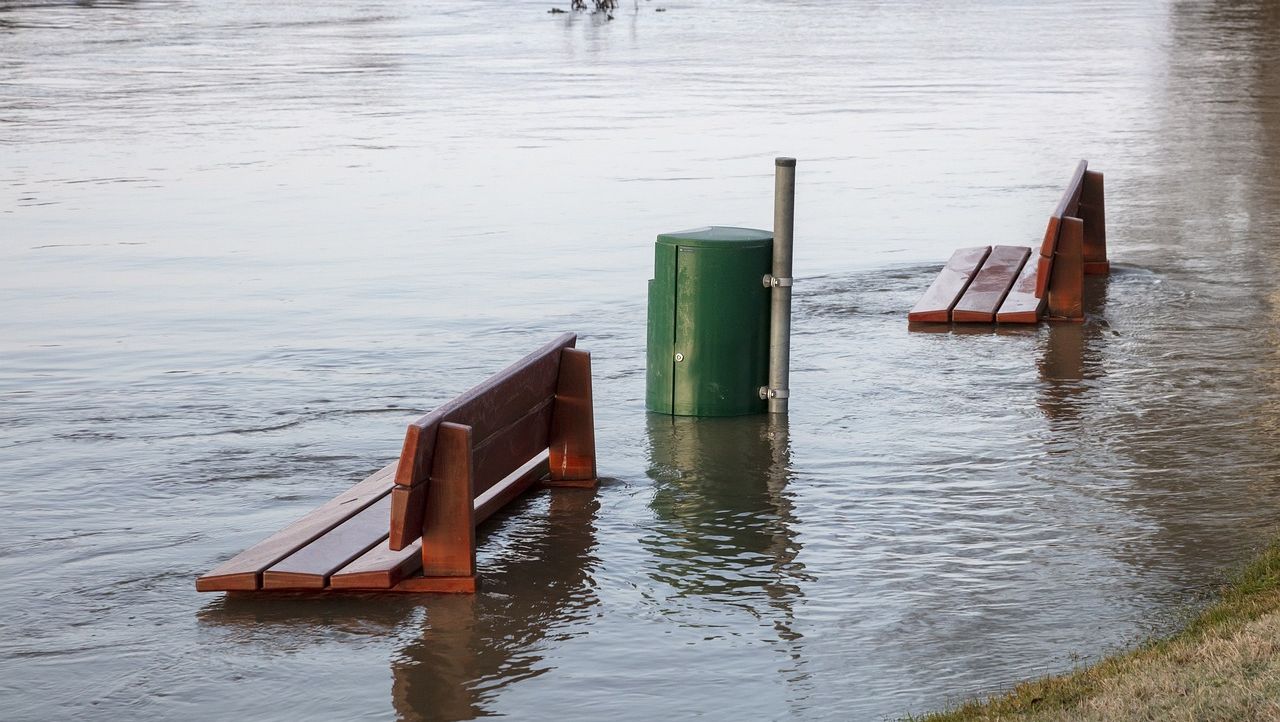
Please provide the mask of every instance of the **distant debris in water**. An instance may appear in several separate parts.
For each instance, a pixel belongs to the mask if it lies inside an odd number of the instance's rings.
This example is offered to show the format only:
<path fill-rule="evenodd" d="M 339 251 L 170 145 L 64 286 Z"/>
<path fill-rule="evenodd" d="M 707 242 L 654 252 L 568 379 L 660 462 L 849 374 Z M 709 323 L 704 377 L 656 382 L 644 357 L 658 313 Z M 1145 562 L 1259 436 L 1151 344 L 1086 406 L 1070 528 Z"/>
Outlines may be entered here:
<path fill-rule="evenodd" d="M 607 11 L 618 8 L 616 0 L 591 0 L 594 6 L 593 12 L 605 12 L 607 20 L 612 20 L 614 16 Z M 588 9 L 586 0 L 571 0 L 571 10 L 576 11 L 584 11 Z M 557 7 L 554 7 L 547 11 L 550 14 L 564 14 L 570 12 Z"/>

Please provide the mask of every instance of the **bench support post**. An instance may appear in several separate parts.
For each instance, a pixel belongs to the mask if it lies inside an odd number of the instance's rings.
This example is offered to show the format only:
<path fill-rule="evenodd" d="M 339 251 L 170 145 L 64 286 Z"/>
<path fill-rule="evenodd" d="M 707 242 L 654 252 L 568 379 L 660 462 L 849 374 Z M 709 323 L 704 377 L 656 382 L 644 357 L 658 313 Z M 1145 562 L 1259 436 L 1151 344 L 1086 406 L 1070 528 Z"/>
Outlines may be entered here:
<path fill-rule="evenodd" d="M 597 482 L 590 352 L 567 348 L 562 351 L 553 409 L 549 442 L 550 477 L 543 485 L 594 488 Z"/>
<path fill-rule="evenodd" d="M 1081 195 L 1078 208 L 1079 216 L 1084 224 L 1083 252 L 1084 266 L 1084 273 L 1090 275 L 1105 275 L 1109 273 L 1109 262 L 1107 257 L 1105 219 L 1103 173 L 1095 171 L 1087 171 L 1084 175 Z"/>
<path fill-rule="evenodd" d="M 474 480 L 472 427 L 442 421 L 437 429 L 431 476 L 427 482 L 427 494 L 422 537 L 423 576 L 460 578 L 474 584 L 475 566 Z"/>
<path fill-rule="evenodd" d="M 1084 223 L 1080 218 L 1064 217 L 1062 223 L 1054 256 L 1048 292 L 1047 316 L 1052 320 L 1083 321 L 1084 235 Z"/>

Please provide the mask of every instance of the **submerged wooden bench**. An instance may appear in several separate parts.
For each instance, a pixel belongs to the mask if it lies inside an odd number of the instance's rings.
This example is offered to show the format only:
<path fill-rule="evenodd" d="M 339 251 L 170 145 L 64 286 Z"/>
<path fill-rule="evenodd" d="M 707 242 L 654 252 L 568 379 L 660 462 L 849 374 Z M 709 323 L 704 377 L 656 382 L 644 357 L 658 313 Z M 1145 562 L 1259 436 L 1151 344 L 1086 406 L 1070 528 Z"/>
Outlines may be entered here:
<path fill-rule="evenodd" d="M 1041 319 L 1083 321 L 1083 277 L 1087 274 L 1105 275 L 1109 272 L 1106 245 L 1103 173 L 1087 170 L 1087 161 L 1081 159 L 1049 220 L 1037 254 L 1028 246 L 982 246 L 957 249 L 926 293 L 908 314 L 908 322 L 1003 323 L 1038 323 Z"/>
<path fill-rule="evenodd" d="M 534 485 L 588 487 L 597 485 L 590 353 L 575 349 L 576 335 L 568 332 L 454 400 L 409 424 L 400 458 L 287 527 L 195 580 L 198 591 L 276 591 L 371 590 L 405 592 L 475 592 L 475 526 Z"/>

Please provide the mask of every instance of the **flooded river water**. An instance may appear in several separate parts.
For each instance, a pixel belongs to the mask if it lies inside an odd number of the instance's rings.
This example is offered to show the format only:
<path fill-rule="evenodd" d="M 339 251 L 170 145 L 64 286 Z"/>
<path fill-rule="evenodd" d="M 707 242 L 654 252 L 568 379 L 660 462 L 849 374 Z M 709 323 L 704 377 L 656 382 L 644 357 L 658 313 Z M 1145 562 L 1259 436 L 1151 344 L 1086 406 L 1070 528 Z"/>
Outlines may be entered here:
<path fill-rule="evenodd" d="M 0 717 L 24 719 L 463 719 L 880 719 L 925 710 L 1086 661 L 1176 623 L 1275 531 L 1280 505 L 1277 309 L 1280 299 L 1280 7 L 1270 2 L 862 2 L 621 0 L 614 17 L 547 14 L 554 0 L 0 2 L 0 639 Z M 405 424 L 564 329 L 594 354 L 600 489 L 536 494 L 481 532 L 481 593 L 472 597 L 237 599 L 195 593 L 192 579 L 396 457 Z M 656 233 L 709 224 L 770 226 L 774 155 L 799 157 L 792 413 L 785 419 L 677 420 L 644 412 L 645 287 Z M 1106 173 L 1112 276 L 1090 280 L 1089 322 L 1004 332 L 910 332 L 904 315 L 956 245 L 1035 242 L 1077 158 Z"/>

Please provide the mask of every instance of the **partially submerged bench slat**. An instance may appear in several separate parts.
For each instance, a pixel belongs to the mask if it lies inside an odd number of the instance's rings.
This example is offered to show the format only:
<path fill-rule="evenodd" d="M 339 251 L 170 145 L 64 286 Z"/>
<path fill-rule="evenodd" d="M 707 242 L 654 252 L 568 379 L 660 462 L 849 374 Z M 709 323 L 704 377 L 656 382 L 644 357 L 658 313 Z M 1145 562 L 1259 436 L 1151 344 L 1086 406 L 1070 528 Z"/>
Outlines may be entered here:
<path fill-rule="evenodd" d="M 1061 234 L 1062 218 L 1073 217 L 1077 215 L 1087 168 L 1087 160 L 1080 160 L 1073 172 L 1072 176 L 1046 226 L 1046 232 L 1040 248 L 1036 295 L 1043 298 L 1049 286 L 1057 245 Z"/>
<path fill-rule="evenodd" d="M 397 464 L 393 462 L 274 535 L 246 550 L 196 580 L 197 591 L 249 591 L 261 588 L 261 572 L 368 507 L 390 491 Z"/>
<path fill-rule="evenodd" d="M 1039 323 L 1045 307 L 1046 299 L 1035 296 L 1037 265 L 1036 257 L 1032 256 L 1024 265 L 1022 270 L 996 314 L 996 321 L 1003 324 L 1018 323 Z"/>
<path fill-rule="evenodd" d="M 390 589 L 402 580 L 419 572 L 422 566 L 422 559 L 420 542 L 415 542 L 398 551 L 393 551 L 384 540 L 355 560 L 333 574 L 330 579 L 330 587 L 337 589 Z"/>
<path fill-rule="evenodd" d="M 513 364 L 439 409 L 413 422 L 401 456 L 402 464 L 396 475 L 396 484 L 406 486 L 416 485 L 426 480 L 434 445 L 434 432 L 439 423 L 446 421 L 472 427 L 476 444 L 482 444 L 494 433 L 502 429 L 510 418 L 518 417 L 554 393 L 561 352 L 565 348 L 572 348 L 576 342 L 576 334 L 567 333 Z"/>
<path fill-rule="evenodd" d="M 385 590 L 397 586 L 401 581 L 421 576 L 422 565 L 421 540 L 416 540 L 398 551 L 392 550 L 386 542 L 381 543 L 331 576 L 330 587 L 337 589 Z M 548 452 L 544 450 L 508 476 L 474 499 L 473 506 L 474 525 L 478 526 L 500 509 L 549 475 Z M 417 583 L 415 591 L 423 591 L 424 583 Z"/>
<path fill-rule="evenodd" d="M 322 589 L 327 585 L 330 575 L 361 556 L 371 548 L 383 541 L 387 535 L 387 522 L 391 501 L 388 495 L 336 527 L 326 534 L 272 566 L 263 573 L 262 589 Z"/>
<path fill-rule="evenodd" d="M 964 292 L 991 250 L 989 246 L 982 246 L 957 249 L 928 290 L 907 316 L 910 322 L 946 322 L 950 320 L 950 312 Z"/>
<path fill-rule="evenodd" d="M 549 397 L 537 405 L 524 416 L 473 449 L 475 456 L 475 494 L 480 495 L 533 457 L 547 450 L 554 397 Z"/>
<path fill-rule="evenodd" d="M 1005 298 L 1031 253 L 1031 248 L 1020 246 L 994 246 L 991 252 L 963 295 L 952 310 L 951 319 L 956 322 L 993 322 L 998 308 Z"/>
<path fill-rule="evenodd" d="M 545 481 L 549 473 L 549 453 L 545 450 L 514 471 L 504 479 L 495 484 L 483 493 L 478 495 L 474 501 L 474 520 L 476 525 L 481 524 L 497 511 L 522 494 L 540 480 Z"/>

